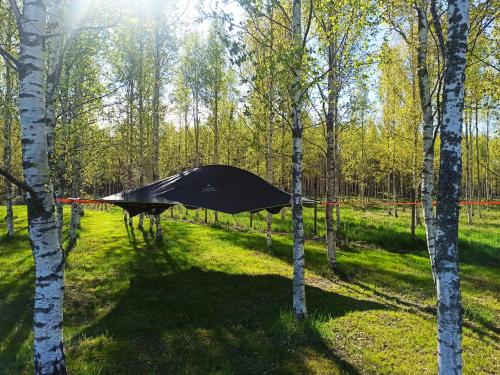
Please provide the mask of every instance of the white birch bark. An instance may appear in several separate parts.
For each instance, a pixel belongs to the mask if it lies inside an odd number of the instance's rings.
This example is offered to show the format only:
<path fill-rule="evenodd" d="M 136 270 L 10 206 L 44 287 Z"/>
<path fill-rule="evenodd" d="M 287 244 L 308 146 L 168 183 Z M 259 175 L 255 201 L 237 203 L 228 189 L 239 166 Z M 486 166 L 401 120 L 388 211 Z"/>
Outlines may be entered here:
<path fill-rule="evenodd" d="M 5 98 L 4 109 L 3 150 L 3 166 L 5 170 L 10 173 L 12 165 L 11 160 L 12 118 L 13 120 L 12 112 L 13 108 L 12 93 L 12 69 L 7 62 L 5 65 Z M 12 202 L 12 183 L 6 178 L 4 181 L 5 187 L 5 191 L 4 195 L 6 204 L 6 213 L 7 235 L 9 237 L 14 237 L 14 226 Z"/>
<path fill-rule="evenodd" d="M 44 70 L 45 66 L 44 45 L 46 34 L 46 13 L 44 0 L 25 0 L 22 14 L 18 13 L 15 1 L 10 1 L 19 20 L 20 38 L 19 76 L 20 82 L 19 102 L 22 137 L 23 168 L 25 181 L 36 193 L 37 198 L 28 194 L 28 211 L 29 233 L 35 265 L 34 332 L 34 366 L 35 374 L 66 374 L 63 346 L 63 331 L 64 257 L 58 241 L 55 221 L 53 196 L 50 183 L 46 133 L 45 126 L 45 81 Z"/>
<path fill-rule="evenodd" d="M 472 119 L 469 113 L 468 119 L 465 120 L 465 139 L 466 153 L 466 170 L 465 187 L 466 191 L 465 194 L 467 202 L 472 200 L 472 166 L 471 159 L 472 155 L 471 144 L 471 139 L 470 135 L 471 131 L 471 123 Z M 473 218 L 472 220 L 473 212 L 471 204 L 466 206 L 467 218 L 467 224 L 472 226 L 473 222 Z"/>
<path fill-rule="evenodd" d="M 273 175 L 273 158 L 274 158 L 272 146 L 273 143 L 274 121 L 272 108 L 269 108 L 269 120 L 267 137 L 266 158 L 266 178 L 269 183 L 273 184 L 274 180 Z M 267 213 L 266 228 L 266 241 L 268 253 L 272 251 L 272 230 L 273 214 L 269 212 Z M 271 94 L 269 98 L 272 98 Z"/>
<path fill-rule="evenodd" d="M 475 125 L 476 135 L 475 139 L 476 149 L 476 168 L 477 182 L 476 199 L 479 203 L 481 200 L 481 189 L 480 166 L 480 158 L 479 137 L 479 133 L 478 126 L 479 104 L 477 99 L 475 105 Z M 477 209 L 478 217 L 481 218 L 481 205 L 477 204 Z"/>
<path fill-rule="evenodd" d="M 81 160 L 80 150 L 82 149 L 82 141 L 80 131 L 75 131 L 73 134 L 73 149 L 76 150 L 71 153 L 71 177 L 72 175 L 71 184 L 71 195 L 74 197 L 79 197 L 82 183 L 83 167 Z M 69 224 L 68 244 L 66 250 L 68 252 L 72 251 L 76 244 L 78 235 L 78 231 L 81 227 L 80 224 L 80 220 L 82 212 L 82 206 L 78 204 L 74 203 L 71 205 L 70 226 Z M 78 96 L 79 89 L 77 89 L 76 91 Z"/>
<path fill-rule="evenodd" d="M 328 49 L 329 66 L 328 81 L 328 107 L 326 121 L 326 131 L 327 149 L 326 156 L 327 160 L 326 179 L 326 188 L 327 200 L 325 210 L 327 258 L 329 266 L 333 269 L 337 267 L 336 254 L 336 245 L 333 213 L 335 197 L 335 155 L 334 132 L 335 100 L 336 96 L 335 92 L 334 61 L 335 48 L 332 43 Z"/>
<path fill-rule="evenodd" d="M 55 144 L 56 110 L 55 106 L 56 96 L 56 89 L 59 83 L 62 65 L 63 36 L 62 29 L 62 7 L 59 1 L 53 0 L 47 1 L 48 22 L 47 27 L 51 36 L 46 39 L 47 50 L 47 70 L 46 93 L 46 121 L 47 147 L 51 179 L 54 183 L 54 190 L 57 197 L 61 197 L 64 192 L 62 179 L 65 173 L 58 170 L 60 168 L 64 169 L 64 161 L 57 161 L 54 154 Z M 56 224 L 59 242 L 62 243 L 63 211 L 63 204 L 56 202 Z"/>
<path fill-rule="evenodd" d="M 266 140 L 266 179 L 270 184 L 274 184 L 274 174 L 273 165 L 274 155 L 273 148 L 274 126 L 274 112 L 273 108 L 274 92 L 274 70 L 272 56 L 269 57 L 270 70 L 268 106 L 268 128 Z M 272 252 L 272 232 L 273 214 L 268 211 L 266 222 L 266 243 L 268 252 Z M 269 25 L 270 31 L 270 43 L 271 55 L 273 52 L 273 14 L 271 9 L 270 14 L 270 21 Z"/>
<path fill-rule="evenodd" d="M 153 103 L 153 130 L 152 134 L 153 140 L 153 180 L 156 181 L 159 177 L 158 165 L 159 163 L 159 145 L 160 107 L 160 95 L 161 73 L 161 60 L 160 42 L 159 19 L 157 19 L 155 24 L 154 43 L 154 80 Z M 161 215 L 154 215 L 154 221 L 156 225 L 156 233 L 155 238 L 160 241 L 163 237 L 161 222 Z"/>
<path fill-rule="evenodd" d="M 144 48 L 144 40 L 145 36 L 143 31 L 141 28 L 139 44 L 138 75 L 138 114 L 139 136 L 139 144 L 141 145 L 139 148 L 139 184 L 141 187 L 144 183 L 145 160 L 144 149 L 145 148 L 141 146 L 145 143 L 144 136 L 144 76 L 143 72 Z M 138 228 L 143 230 L 144 224 L 144 213 L 140 213 L 138 223 Z"/>
<path fill-rule="evenodd" d="M 462 368 L 461 325 L 462 321 L 458 253 L 458 227 L 460 188 L 462 168 L 461 161 L 461 136 L 463 117 L 465 69 L 467 44 L 469 9 L 469 4 L 467 0 L 449 0 L 447 12 L 448 20 L 448 28 L 447 32 L 443 94 L 443 120 L 441 132 L 440 164 L 438 193 L 435 266 L 436 266 L 438 307 L 437 311 L 438 333 L 438 371 L 440 375 L 461 374 Z"/>
<path fill-rule="evenodd" d="M 425 224 L 427 245 L 433 278 L 436 279 L 434 262 L 435 256 L 436 221 L 433 209 L 434 160 L 434 131 L 431 92 L 427 67 L 427 56 L 429 25 L 427 18 L 427 13 L 426 0 L 422 0 L 417 3 L 418 29 L 418 37 L 417 60 L 418 80 L 420 103 L 423 116 L 423 164 L 421 186 L 422 207 L 423 211 Z"/>
<path fill-rule="evenodd" d="M 301 319 L 307 315 L 306 304 L 304 272 L 305 261 L 304 250 L 304 233 L 303 218 L 302 195 L 302 132 L 303 132 L 301 115 L 302 105 L 302 87 L 301 82 L 302 66 L 302 44 L 301 9 L 301 0 L 293 0 L 292 11 L 292 25 L 293 45 L 295 56 L 294 66 L 292 70 L 293 74 L 292 95 L 292 137 L 292 218 L 294 242 L 293 251 L 293 309 L 294 315 L 297 319 Z"/>

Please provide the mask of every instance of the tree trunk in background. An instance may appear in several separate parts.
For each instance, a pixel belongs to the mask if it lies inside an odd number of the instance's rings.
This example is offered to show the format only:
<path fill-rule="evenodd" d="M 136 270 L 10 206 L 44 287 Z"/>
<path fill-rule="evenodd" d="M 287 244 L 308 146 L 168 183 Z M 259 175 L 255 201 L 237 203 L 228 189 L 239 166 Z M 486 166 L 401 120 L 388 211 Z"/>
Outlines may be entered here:
<path fill-rule="evenodd" d="M 83 173 L 79 153 L 82 147 L 81 137 L 79 131 L 74 131 L 73 134 L 74 140 L 73 149 L 79 151 L 75 151 L 71 154 L 72 158 L 71 164 L 72 168 L 71 172 L 72 178 L 71 195 L 74 197 L 80 197 L 81 181 Z M 69 238 L 67 249 L 67 251 L 71 251 L 75 247 L 80 226 L 81 206 L 75 203 L 71 203 L 71 212 L 68 238 Z"/>
<path fill-rule="evenodd" d="M 154 39 L 154 74 L 153 109 L 152 117 L 153 129 L 152 135 L 153 139 L 153 158 L 152 162 L 153 168 L 153 181 L 159 180 L 159 150 L 160 136 L 159 132 L 160 122 L 160 95 L 161 73 L 161 67 L 160 54 L 161 50 L 160 41 L 159 19 L 157 19 L 155 24 Z M 158 214 L 154 216 L 154 221 L 156 225 L 156 239 L 160 241 L 163 237 L 161 222 L 161 216 Z"/>
<path fill-rule="evenodd" d="M 427 18 L 427 0 L 420 0 L 417 4 L 418 28 L 418 44 L 417 57 L 418 83 L 420 102 L 423 118 L 423 164 L 421 186 L 421 191 L 422 207 L 425 225 L 427 245 L 432 273 L 434 281 L 436 280 L 434 258 L 435 260 L 436 221 L 433 209 L 434 166 L 434 128 L 431 92 L 427 67 L 427 59 L 429 26 Z"/>
<path fill-rule="evenodd" d="M 336 254 L 336 244 L 333 214 L 335 195 L 335 161 L 334 126 L 334 121 L 336 102 L 334 55 L 335 53 L 335 47 L 332 43 L 328 49 L 329 68 L 328 79 L 328 107 L 326 119 L 326 135 L 327 147 L 326 156 L 327 160 L 326 177 L 326 203 L 325 207 L 326 235 L 327 259 L 329 266 L 333 269 L 337 267 Z"/>
<path fill-rule="evenodd" d="M 489 124 L 490 118 L 490 106 L 489 101 L 486 105 L 486 129 L 485 142 L 486 153 L 485 184 L 485 193 L 486 201 L 489 202 L 491 198 L 490 185 L 489 179 L 490 161 L 490 146 L 489 142 L 490 142 L 489 130 L 490 122 Z M 489 210 L 489 205 L 486 205 L 487 209 Z"/>
<path fill-rule="evenodd" d="M 480 169 L 480 155 L 479 142 L 478 119 L 478 114 L 479 110 L 478 105 L 479 105 L 478 101 L 476 101 L 475 106 L 475 125 L 476 135 L 475 139 L 476 147 L 476 164 L 477 172 L 476 170 L 477 180 L 477 184 L 476 197 L 478 202 L 482 201 L 481 200 L 481 192 Z M 480 207 L 481 207 L 478 203 L 477 208 L 478 217 L 481 218 L 481 212 Z"/>
<path fill-rule="evenodd" d="M 341 246 L 341 240 L 340 236 L 341 232 L 341 217 L 340 212 L 341 190 L 341 164 L 339 144 L 340 126 L 338 112 L 338 106 L 339 94 L 337 90 L 335 102 L 336 102 L 334 113 L 334 156 L 335 164 L 334 162 L 335 178 L 335 189 L 336 197 L 334 198 L 336 202 L 335 206 L 336 218 L 336 222 L 335 239 L 337 246 Z"/>
<path fill-rule="evenodd" d="M 294 316 L 298 319 L 304 318 L 307 314 L 306 305 L 305 285 L 304 274 L 305 259 L 304 252 L 304 232 L 302 198 L 302 132 L 303 132 L 301 115 L 302 105 L 302 87 L 301 83 L 302 63 L 302 44 L 301 9 L 301 0 L 293 0 L 292 11 L 292 24 L 293 46 L 296 57 L 292 71 L 293 75 L 292 94 L 292 152 L 292 219 L 294 243 L 293 250 L 293 310 Z"/>
<path fill-rule="evenodd" d="M 5 92 L 4 115 L 4 126 L 3 133 L 4 137 L 3 144 L 3 167 L 7 172 L 11 173 L 11 158 L 12 120 L 13 101 L 12 98 L 12 74 L 10 65 L 6 62 L 5 67 Z M 9 179 L 5 179 L 4 182 L 5 189 L 4 198 L 5 196 L 6 212 L 7 236 L 10 237 L 14 237 L 14 223 L 12 203 L 12 185 Z"/>
<path fill-rule="evenodd" d="M 139 139 L 139 185 L 142 186 L 144 185 L 145 160 L 144 145 L 145 145 L 144 128 L 144 81 L 143 77 L 144 43 L 144 32 L 141 31 L 139 43 L 138 78 L 138 111 Z M 138 229 L 143 229 L 144 225 L 144 213 L 141 212 L 139 216 L 138 225 Z"/>
<path fill-rule="evenodd" d="M 396 181 L 395 160 L 395 146 L 393 143 L 392 162 L 392 170 L 391 174 L 392 182 L 392 193 L 393 213 L 393 217 L 396 218 L 398 217 L 397 206 L 397 194 Z"/>
<path fill-rule="evenodd" d="M 286 167 L 286 156 L 285 158 L 286 144 L 285 138 L 286 132 L 286 128 L 284 122 L 282 122 L 281 127 L 281 168 L 280 166 L 281 172 L 281 187 L 283 190 L 287 190 L 285 173 Z M 286 208 L 282 208 L 280 212 L 280 216 L 281 222 L 285 222 L 284 221 L 286 217 Z M 286 114 L 282 114 L 283 117 Z"/>
<path fill-rule="evenodd" d="M 472 171 L 471 154 L 472 156 L 471 136 L 470 134 L 472 118 L 469 113 L 469 121 L 465 120 L 465 134 L 466 156 L 466 178 L 465 185 L 466 191 L 465 193 L 467 202 L 472 200 Z M 472 205 L 466 205 L 467 221 L 468 225 L 473 225 L 473 220 L 472 218 L 473 214 Z"/>
<path fill-rule="evenodd" d="M 273 168 L 273 159 L 274 157 L 273 148 L 274 118 L 272 109 L 270 107 L 269 111 L 268 128 L 266 143 L 266 178 L 269 183 L 272 184 L 274 183 Z M 272 230 L 273 214 L 267 211 L 266 230 L 266 238 L 267 248 L 270 253 L 272 250 Z"/>
<path fill-rule="evenodd" d="M 19 75 L 20 84 L 19 101 L 19 109 L 21 121 L 21 134 L 24 177 L 27 185 L 33 189 L 37 196 L 28 195 L 28 216 L 29 234 L 35 266 L 34 322 L 33 326 L 34 336 L 34 374 L 66 374 L 66 370 L 63 347 L 63 328 L 64 264 L 63 253 L 58 240 L 54 212 L 54 201 L 50 182 L 46 132 L 45 127 L 45 91 L 40 88 L 45 88 L 44 72 L 45 64 L 44 44 L 46 35 L 46 12 L 43 0 L 24 1 L 23 13 L 19 16 L 20 42 Z"/>
<path fill-rule="evenodd" d="M 416 203 L 417 171 L 417 159 L 418 137 L 419 123 L 420 115 L 416 109 L 417 95 L 417 85 L 416 74 L 418 70 L 418 60 L 416 63 L 414 54 L 412 54 L 411 61 L 411 68 L 412 100 L 412 108 L 415 108 L 414 118 L 413 135 L 412 162 L 412 170 L 410 198 L 412 203 L 411 208 L 411 237 L 414 242 L 416 238 L 416 230 L 418 211 L 418 206 Z M 413 34 L 414 27 L 413 20 L 411 28 Z"/>
<path fill-rule="evenodd" d="M 135 96 L 135 91 L 134 78 L 132 73 L 128 76 L 127 89 L 127 147 L 128 149 L 126 153 L 127 161 L 127 188 L 131 190 L 133 182 L 132 180 L 133 164 L 134 142 L 133 132 L 134 124 L 133 111 L 135 106 L 134 102 Z M 128 224 L 130 228 L 133 228 L 133 217 L 127 213 L 124 214 L 128 217 Z"/>
<path fill-rule="evenodd" d="M 56 196 L 61 197 L 66 191 L 66 180 L 65 176 L 66 172 L 66 162 L 63 156 L 53 161 L 55 169 L 55 182 Z M 69 122 L 68 117 L 68 93 L 65 89 L 61 94 L 60 105 L 61 103 L 61 128 L 67 131 Z M 56 203 L 56 225 L 59 242 L 61 244 L 63 243 L 64 211 L 63 206 L 65 205 Z M 69 80 L 69 73 L 67 68 L 65 72 L 65 79 L 67 83 Z M 64 144 L 63 147 L 63 153 L 69 147 Z"/>
<path fill-rule="evenodd" d="M 219 100 L 219 90 L 218 88 L 219 84 L 218 82 L 215 86 L 215 92 L 214 115 L 214 164 L 218 164 L 219 162 L 219 126 L 218 122 Z M 218 221 L 218 212 L 214 210 L 214 222 L 217 223 Z"/>
<path fill-rule="evenodd" d="M 270 71 L 268 107 L 268 128 L 266 140 L 266 179 L 270 184 L 274 184 L 274 152 L 273 148 L 274 126 L 274 112 L 273 108 L 274 94 L 274 70 L 272 56 L 269 56 L 270 65 Z M 267 211 L 266 228 L 266 243 L 268 252 L 272 252 L 272 232 L 273 214 Z M 271 9 L 270 14 L 270 21 L 269 25 L 270 29 L 270 43 L 271 55 L 273 48 L 273 14 Z"/>
<path fill-rule="evenodd" d="M 47 38 L 46 44 L 48 48 L 47 57 L 47 68 L 46 95 L 46 118 L 47 148 L 50 168 L 53 174 L 55 161 L 54 157 L 55 143 L 55 137 L 56 119 L 55 112 L 56 90 L 59 83 L 62 65 L 62 50 L 63 46 L 62 19 L 62 7 L 60 3 L 54 0 L 47 1 L 48 17 L 48 29 L 51 36 Z"/>
<path fill-rule="evenodd" d="M 364 109 L 362 113 L 361 124 L 361 165 L 366 165 L 365 154 L 365 120 L 364 116 L 365 114 Z M 361 171 L 361 187 L 360 191 L 361 199 L 362 210 L 365 211 L 366 209 L 366 205 L 367 201 L 366 196 L 366 188 L 367 184 L 366 177 L 366 173 L 363 171 Z"/>
<path fill-rule="evenodd" d="M 62 16 L 63 6 L 58 2 L 53 0 L 47 2 L 48 18 L 48 30 L 51 36 L 47 38 L 46 44 L 48 48 L 47 59 L 46 102 L 46 121 L 47 147 L 49 164 L 51 179 L 53 182 L 55 194 L 58 198 L 62 196 L 64 192 L 63 187 L 64 172 L 60 171 L 64 169 L 64 160 L 57 160 L 54 153 L 55 149 L 56 110 L 56 90 L 59 84 L 62 67 L 62 59 L 64 36 L 62 32 Z M 64 213 L 63 204 L 56 202 L 56 224 L 59 242 L 62 243 L 63 239 L 63 229 Z M 63 105 L 62 112 L 67 109 Z"/>
<path fill-rule="evenodd" d="M 458 235 L 460 190 L 462 169 L 461 160 L 461 136 L 463 117 L 465 71 L 469 13 L 469 5 L 467 0 L 449 0 L 447 12 L 448 16 L 448 25 L 446 45 L 446 59 L 444 75 L 443 108 L 443 120 L 441 132 L 440 165 L 438 191 L 436 243 L 436 255 L 435 260 L 437 280 L 437 294 L 438 304 L 437 311 L 438 333 L 438 371 L 440 375 L 462 374 L 462 348 L 461 344 L 462 318 L 458 253 Z"/>
<path fill-rule="evenodd" d="M 197 95 L 198 94 L 195 94 L 193 110 L 194 129 L 195 141 L 195 165 L 197 168 L 200 164 L 200 160 L 199 139 L 200 132 L 199 113 L 199 99 Z"/>

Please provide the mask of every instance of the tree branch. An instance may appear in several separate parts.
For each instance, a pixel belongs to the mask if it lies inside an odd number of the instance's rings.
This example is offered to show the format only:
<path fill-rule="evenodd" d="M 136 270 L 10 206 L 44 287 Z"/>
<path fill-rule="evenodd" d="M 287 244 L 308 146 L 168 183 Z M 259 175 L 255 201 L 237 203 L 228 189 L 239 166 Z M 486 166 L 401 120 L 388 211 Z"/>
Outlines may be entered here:
<path fill-rule="evenodd" d="M 18 68 L 19 61 L 13 56 L 3 48 L 0 45 L 0 54 L 10 66 L 11 65 L 17 72 Z"/>
<path fill-rule="evenodd" d="M 314 10 L 313 4 L 313 0 L 311 0 L 310 3 L 308 19 L 306 29 L 303 36 L 302 47 L 303 48 L 305 48 L 312 20 L 312 18 Z"/>
<path fill-rule="evenodd" d="M 11 174 L 7 171 L 1 168 L 0 169 L 0 174 L 4 176 L 4 177 L 15 185 L 19 187 L 27 192 L 31 195 L 33 199 L 38 200 L 39 200 L 36 192 L 29 186 L 24 182 L 18 179 Z"/>
<path fill-rule="evenodd" d="M 21 20 L 22 16 L 18 6 L 16 2 L 16 0 L 9 0 L 9 1 L 11 8 L 12 11 L 15 17 L 18 28 L 19 33 L 21 34 L 22 30 L 22 24 Z"/>
<path fill-rule="evenodd" d="M 440 20 L 440 16 L 437 11 L 436 6 L 436 0 L 431 0 L 431 5 L 430 7 L 433 23 L 438 40 L 439 44 L 439 48 L 441 52 L 443 59 L 444 62 L 445 60 L 445 44 L 442 26 Z"/>

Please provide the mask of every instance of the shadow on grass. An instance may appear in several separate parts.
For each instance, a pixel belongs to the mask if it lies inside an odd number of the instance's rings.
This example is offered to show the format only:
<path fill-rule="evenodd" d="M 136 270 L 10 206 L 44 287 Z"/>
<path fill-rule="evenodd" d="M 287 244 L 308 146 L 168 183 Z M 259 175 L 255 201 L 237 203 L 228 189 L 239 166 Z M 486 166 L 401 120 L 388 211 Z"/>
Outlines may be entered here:
<path fill-rule="evenodd" d="M 374 223 L 364 218 L 360 219 L 344 216 L 341 222 L 341 236 L 347 243 L 347 248 L 351 242 L 372 245 L 393 253 L 404 254 L 411 254 L 425 258 L 428 258 L 425 235 L 423 227 L 418 227 L 415 240 L 412 240 L 409 229 L 400 222 L 395 221 L 394 223 L 389 222 L 381 224 Z M 461 263 L 494 269 L 500 267 L 500 254 L 497 248 L 473 238 L 466 237 L 466 232 L 462 232 L 459 239 L 460 259 Z M 277 218 L 274 224 L 274 228 L 277 232 L 291 234 L 291 223 L 288 217 L 284 222 Z M 311 220 L 305 220 L 306 232 L 309 238 L 312 232 L 312 224 Z M 264 231 L 265 225 L 261 223 L 257 226 L 260 232 Z M 468 228 L 461 226 L 462 230 Z"/>
<path fill-rule="evenodd" d="M 34 271 L 32 267 L 29 267 L 14 280 L 12 282 L 0 283 L 0 355 L 1 373 L 19 373 L 24 368 L 26 364 L 22 358 L 18 360 L 20 349 L 25 343 L 31 333 L 33 309 L 33 299 Z M 22 261 L 32 257 L 27 255 Z"/>
<path fill-rule="evenodd" d="M 103 372 L 124 374 L 141 373 L 187 373 L 254 374 L 271 373 L 304 374 L 311 373 L 310 362 L 323 363 L 323 373 L 341 373 L 358 374 L 358 369 L 331 351 L 318 330 L 316 323 L 327 316 L 338 317 L 350 312 L 386 308 L 383 304 L 356 299 L 324 291 L 318 288 L 306 287 L 308 307 L 312 317 L 299 324 L 290 316 L 292 280 L 276 275 L 255 276 L 208 271 L 191 267 L 182 254 L 190 251 L 189 245 L 184 242 L 183 229 L 176 226 L 176 232 L 168 234 L 164 243 L 158 243 L 145 234 L 145 243 L 138 245 L 130 235 L 135 252 L 130 265 L 134 269 L 129 287 L 108 314 L 73 338 L 71 346 L 75 349 L 71 356 L 81 356 L 84 362 L 96 354 L 85 348 L 84 340 L 106 340 L 108 344 L 100 348 L 102 361 L 100 365 Z"/>
<path fill-rule="evenodd" d="M 339 269 L 336 274 L 345 282 L 345 286 L 355 285 L 380 298 L 386 303 L 396 308 L 394 303 L 424 314 L 434 315 L 436 308 L 423 304 L 414 303 L 412 296 L 417 295 L 427 298 L 433 297 L 435 292 L 430 270 L 428 274 L 401 272 L 391 268 L 391 264 L 384 264 L 366 265 L 348 260 L 339 263 Z M 262 235 L 253 233 L 243 233 L 225 230 L 217 230 L 212 234 L 221 240 L 230 242 L 240 247 L 266 252 L 266 240 Z M 326 261 L 326 254 L 320 251 L 306 250 L 306 267 L 328 278 L 330 274 Z M 273 251 L 272 255 L 286 262 L 291 265 L 293 263 L 290 240 L 275 236 L 273 240 Z M 464 272 L 461 276 L 465 283 L 470 283 L 471 290 L 480 290 L 491 291 L 499 288 L 495 283 Z M 467 314 L 471 319 L 488 330 L 498 333 L 498 328 L 495 323 L 484 318 L 479 314 Z M 358 253 L 359 249 L 349 246 L 346 251 L 352 253 Z M 383 288 L 373 288 L 370 283 L 383 286 Z M 394 291 L 388 293 L 384 288 Z M 488 333 L 484 330 L 481 334 Z M 402 298 L 404 294 L 408 298 Z M 475 331 L 479 332 L 480 327 Z"/>

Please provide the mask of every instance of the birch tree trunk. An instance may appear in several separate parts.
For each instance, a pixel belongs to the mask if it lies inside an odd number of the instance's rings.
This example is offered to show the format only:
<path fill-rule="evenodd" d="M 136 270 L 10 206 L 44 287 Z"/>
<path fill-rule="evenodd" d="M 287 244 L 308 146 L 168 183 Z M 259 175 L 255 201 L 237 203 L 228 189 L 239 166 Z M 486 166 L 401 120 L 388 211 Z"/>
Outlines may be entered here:
<path fill-rule="evenodd" d="M 4 109 L 3 150 L 3 166 L 6 171 L 10 173 L 11 171 L 11 159 L 12 119 L 13 102 L 12 99 L 12 69 L 7 62 L 5 65 L 5 98 Z M 6 211 L 7 235 L 10 238 L 14 236 L 14 226 L 12 202 L 12 184 L 7 178 L 4 180 L 5 188 L 4 198 L 5 196 Z"/>
<path fill-rule="evenodd" d="M 423 118 L 423 164 L 421 186 L 422 207 L 426 232 L 427 247 L 434 281 L 436 280 L 434 259 L 435 258 L 436 221 L 433 210 L 434 159 L 434 130 L 431 91 L 427 66 L 427 59 L 429 26 L 427 18 L 427 0 L 422 0 L 417 3 L 418 29 L 418 41 L 417 58 L 418 82 L 420 102 Z"/>
<path fill-rule="evenodd" d="M 466 200 L 470 202 L 472 199 L 472 167 L 471 158 L 472 154 L 471 137 L 470 135 L 471 131 L 471 123 L 472 119 L 469 114 L 469 119 L 465 121 L 465 135 L 466 157 L 466 177 L 465 186 L 466 190 L 465 194 L 466 196 Z M 473 222 L 473 218 L 472 220 L 473 212 L 472 207 L 469 203 L 467 206 L 466 204 L 467 220 L 467 224 L 472 226 Z"/>
<path fill-rule="evenodd" d="M 219 161 L 219 104 L 219 96 L 220 80 L 220 76 L 216 80 L 214 94 L 214 160 L 214 164 L 218 165 Z M 214 210 L 214 222 L 217 223 L 218 221 L 218 212 Z M 216 71 L 216 75 L 220 74 Z"/>
<path fill-rule="evenodd" d="M 73 147 L 74 150 L 71 154 L 71 173 L 72 177 L 71 184 L 71 194 L 74 198 L 80 196 L 81 183 L 83 172 L 79 153 L 82 147 L 81 136 L 79 131 L 73 131 L 73 138 L 74 136 Z M 68 242 L 66 251 L 70 252 L 76 245 L 78 234 L 78 230 L 80 227 L 81 205 L 72 202 L 71 207 L 70 223 L 69 227 Z"/>
<path fill-rule="evenodd" d="M 140 144 L 139 151 L 139 184 L 141 187 L 144 183 L 145 157 L 144 152 L 144 148 L 143 146 L 145 141 L 144 138 L 144 81 L 143 77 L 144 43 L 144 33 L 141 29 L 139 44 L 138 77 L 138 106 L 139 144 Z M 138 228 L 143 230 L 144 224 L 144 213 L 140 213 L 138 223 Z"/>
<path fill-rule="evenodd" d="M 273 169 L 274 163 L 273 139 L 274 135 L 274 112 L 273 108 L 274 92 L 274 70 L 272 57 L 273 41 L 273 13 L 270 9 L 270 21 L 269 25 L 270 31 L 270 42 L 271 56 L 269 56 L 270 72 L 268 100 L 268 128 L 266 140 L 266 179 L 270 184 L 274 184 L 274 171 Z M 266 228 L 266 243 L 268 252 L 272 252 L 272 232 L 273 214 L 269 212 L 267 213 Z"/>
<path fill-rule="evenodd" d="M 51 176 L 51 180 L 54 181 L 54 190 L 57 197 L 61 197 L 64 192 L 62 188 L 64 184 L 62 180 L 65 173 L 59 170 L 64 168 L 64 160 L 57 161 L 54 154 L 55 146 L 56 110 L 55 104 L 56 100 L 56 90 L 60 80 L 62 64 L 63 35 L 62 30 L 62 5 L 57 1 L 52 0 L 47 2 L 48 18 L 48 30 L 52 34 L 47 40 L 46 44 L 48 48 L 47 61 L 46 104 L 46 122 L 47 144 L 48 157 Z M 56 202 L 56 224 L 59 242 L 62 243 L 63 223 L 63 214 L 64 216 L 63 204 Z"/>
<path fill-rule="evenodd" d="M 294 237 L 293 256 L 293 264 L 294 268 L 293 277 L 293 308 L 294 316 L 298 319 L 304 318 L 307 314 L 306 305 L 304 271 L 305 260 L 304 251 L 304 233 L 303 218 L 302 195 L 302 132 L 303 132 L 301 115 L 302 105 L 302 87 L 301 83 L 302 65 L 302 44 L 301 9 L 301 0 L 293 0 L 292 11 L 292 24 L 293 46 L 295 54 L 294 66 L 292 70 L 293 75 L 292 94 L 292 162 L 292 221 Z"/>
<path fill-rule="evenodd" d="M 273 149 L 274 117 L 272 108 L 270 106 L 269 113 L 267 138 L 266 153 L 266 178 L 269 183 L 272 184 L 274 183 L 273 168 L 273 160 L 274 156 Z M 267 213 L 266 228 L 266 240 L 268 252 L 272 252 L 272 230 L 273 214 L 269 212 Z M 272 100 L 272 95 L 270 95 L 270 100 Z M 272 93 L 272 87 L 271 90 Z"/>
<path fill-rule="evenodd" d="M 54 201 L 50 182 L 46 132 L 45 127 L 45 61 L 44 46 L 46 34 L 46 11 L 44 1 L 40 0 L 24 1 L 23 13 L 19 12 L 15 1 L 10 2 L 16 16 L 20 33 L 19 77 L 20 81 L 19 102 L 22 137 L 23 170 L 26 183 L 37 195 L 28 194 L 28 221 L 29 233 L 35 265 L 34 323 L 34 366 L 35 374 L 66 374 L 66 369 L 63 348 L 63 328 L 64 258 L 57 236 L 54 211 Z"/>
<path fill-rule="evenodd" d="M 336 227 L 335 234 L 335 241 L 337 246 L 341 245 L 340 233 L 341 219 L 340 211 L 341 191 L 341 165 L 339 145 L 339 131 L 340 133 L 339 125 L 338 106 L 339 94 L 338 92 L 339 88 L 337 88 L 334 111 L 334 156 L 335 164 L 334 162 L 335 179 L 334 177 L 335 185 L 335 191 L 336 195 L 335 199 L 336 203 L 335 205 L 336 219 L 335 223 Z"/>
<path fill-rule="evenodd" d="M 446 45 L 446 59 L 444 75 L 443 108 L 443 122 L 441 132 L 440 165 L 438 191 L 436 243 L 436 252 L 435 261 L 437 280 L 437 293 L 438 305 L 437 312 L 438 334 L 438 371 L 440 375 L 461 374 L 462 370 L 462 356 L 461 337 L 462 311 L 460 291 L 459 265 L 458 258 L 458 230 L 460 187 L 462 170 L 461 159 L 461 136 L 463 117 L 465 69 L 467 44 L 469 9 L 468 0 L 449 0 L 447 12 L 448 18 L 448 27 Z"/>
<path fill-rule="evenodd" d="M 154 39 L 154 77 L 153 100 L 153 112 L 152 116 L 153 130 L 152 134 L 153 140 L 153 180 L 156 181 L 159 177 L 159 147 L 160 137 L 159 133 L 160 121 L 160 95 L 161 73 L 161 60 L 160 62 L 161 55 L 160 48 L 161 50 L 160 41 L 159 18 L 157 18 L 155 26 Z M 154 222 L 156 225 L 156 239 L 160 241 L 163 237 L 161 222 L 161 216 L 157 213 L 154 217 Z"/>
<path fill-rule="evenodd" d="M 475 139 L 476 149 L 476 167 L 477 183 L 476 198 L 479 203 L 481 200 L 481 191 L 480 168 L 480 155 L 479 140 L 478 119 L 479 105 L 478 100 L 476 100 L 475 107 L 475 127 L 476 135 Z M 481 207 L 478 203 L 477 208 L 478 217 L 481 218 Z"/>
<path fill-rule="evenodd" d="M 335 195 L 335 158 L 334 129 L 335 97 L 335 93 L 334 60 L 335 48 L 332 42 L 328 49 L 329 66 L 328 81 L 328 107 L 326 121 L 326 132 L 327 148 L 326 155 L 327 159 L 326 180 L 326 190 L 327 200 L 325 208 L 326 234 L 327 259 L 329 266 L 333 269 L 337 268 L 336 253 L 336 244 L 333 214 Z"/>
<path fill-rule="evenodd" d="M 485 177 L 485 193 L 486 201 L 489 202 L 491 195 L 489 178 L 490 162 L 490 144 L 489 146 L 490 140 L 489 132 L 490 122 L 490 110 L 489 99 L 486 105 L 486 124 L 485 145 L 486 151 L 485 149 L 486 154 Z M 489 205 L 487 205 L 487 210 L 489 210 Z"/>

